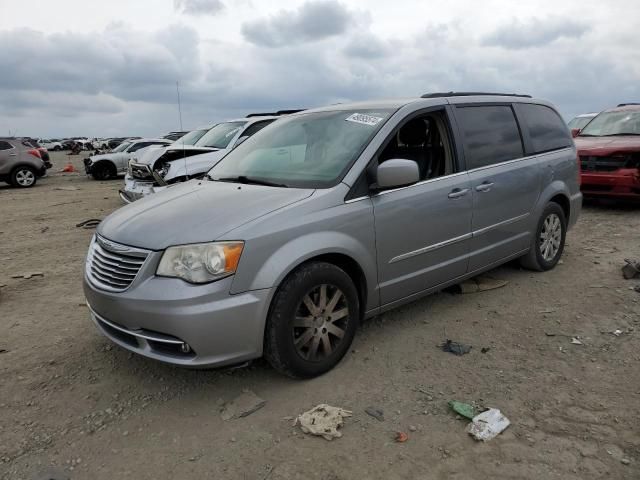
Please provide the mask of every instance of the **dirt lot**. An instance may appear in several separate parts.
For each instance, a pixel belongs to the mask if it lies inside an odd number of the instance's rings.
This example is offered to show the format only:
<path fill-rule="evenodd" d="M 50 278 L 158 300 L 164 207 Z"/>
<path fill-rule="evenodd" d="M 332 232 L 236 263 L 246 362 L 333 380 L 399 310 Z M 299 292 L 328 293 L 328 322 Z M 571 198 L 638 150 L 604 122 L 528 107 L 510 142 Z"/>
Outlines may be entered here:
<path fill-rule="evenodd" d="M 545 479 L 640 478 L 640 293 L 633 290 L 640 280 L 624 280 L 619 271 L 625 257 L 640 257 L 640 208 L 615 205 L 588 205 L 577 227 L 569 234 L 563 262 L 553 271 L 539 275 L 508 265 L 491 273 L 510 282 L 502 289 L 467 295 L 437 294 L 365 323 L 356 338 L 352 351 L 334 371 L 312 381 L 294 381 L 280 376 L 260 361 L 247 368 L 228 371 L 190 371 L 163 365 L 131 354 L 110 344 L 90 323 L 81 288 L 83 260 L 92 231 L 74 227 L 78 221 L 103 217 L 121 205 L 116 193 L 122 181 L 95 182 L 80 174 L 52 173 L 30 191 L 0 186 L 0 285 L 0 352 L 0 393 L 0 479 L 66 478 L 81 479 L 237 478 L 248 479 L 371 479 L 492 478 Z M 466 423 L 448 409 L 447 400 L 473 401 L 501 409 L 513 423 L 502 435 L 485 444 L 477 443 L 464 431 Z M 343 429 L 344 437 L 330 442 L 305 436 L 290 419 L 322 402 L 354 411 Z M 248 388 L 267 401 L 266 406 L 248 417 L 226 422 L 220 417 L 220 405 L 241 393 Z M 447 337 L 474 345 L 470 354 L 458 357 L 435 347 Z M 363 412 L 369 405 L 385 410 L 383 423 Z M 410 440 L 401 444 L 393 441 L 395 431 L 407 432 Z M 52 172 L 58 171 L 68 158 L 57 153 Z M 41 271 L 45 276 L 16 279 L 12 275 Z M 621 329 L 619 337 L 607 332 Z M 577 336 L 583 345 L 570 343 Z"/>

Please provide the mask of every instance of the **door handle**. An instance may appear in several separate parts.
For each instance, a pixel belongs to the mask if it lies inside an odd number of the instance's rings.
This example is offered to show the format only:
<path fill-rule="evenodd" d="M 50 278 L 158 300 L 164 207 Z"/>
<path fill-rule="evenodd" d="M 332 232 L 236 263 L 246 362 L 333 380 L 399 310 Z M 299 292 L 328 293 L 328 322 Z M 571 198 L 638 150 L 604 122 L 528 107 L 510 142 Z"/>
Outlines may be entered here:
<path fill-rule="evenodd" d="M 13 157 L 17 156 L 17 154 L 15 153 L 10 153 L 12 154 L 8 154 L 8 156 Z"/>
<path fill-rule="evenodd" d="M 448 198 L 453 199 L 459 198 L 466 195 L 469 191 L 468 187 L 464 189 L 456 188 L 455 188 L 448 194 Z"/>
<path fill-rule="evenodd" d="M 489 182 L 483 182 L 483 183 L 477 186 L 476 186 L 475 190 L 479 192 L 486 192 L 490 191 L 494 184 L 495 183 Z"/>

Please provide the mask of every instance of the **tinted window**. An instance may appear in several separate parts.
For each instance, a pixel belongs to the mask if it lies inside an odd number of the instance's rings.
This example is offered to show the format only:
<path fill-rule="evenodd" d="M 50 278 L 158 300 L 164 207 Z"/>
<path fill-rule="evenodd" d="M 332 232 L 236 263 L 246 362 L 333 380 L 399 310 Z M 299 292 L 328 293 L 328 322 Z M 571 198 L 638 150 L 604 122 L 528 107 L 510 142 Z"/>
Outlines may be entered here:
<path fill-rule="evenodd" d="M 546 152 L 571 146 L 572 140 L 569 134 L 568 129 L 561 118 L 555 111 L 548 107 L 542 105 L 528 104 L 518 104 L 517 109 L 523 128 L 527 129 L 531 140 L 533 150 L 533 154 Z"/>
<path fill-rule="evenodd" d="M 0 141 L 0 150 L 6 150 L 11 149 L 13 148 L 11 144 L 8 142 L 4 141 Z"/>
<path fill-rule="evenodd" d="M 498 163 L 523 157 L 523 149 L 519 130 L 511 106 L 472 106 L 470 107 L 457 107 L 456 116 L 463 138 L 467 168 L 471 169 Z"/>
<path fill-rule="evenodd" d="M 241 135 L 241 137 L 249 137 L 256 133 L 269 124 L 274 120 L 267 120 L 269 121 L 257 122 L 249 126 Z"/>

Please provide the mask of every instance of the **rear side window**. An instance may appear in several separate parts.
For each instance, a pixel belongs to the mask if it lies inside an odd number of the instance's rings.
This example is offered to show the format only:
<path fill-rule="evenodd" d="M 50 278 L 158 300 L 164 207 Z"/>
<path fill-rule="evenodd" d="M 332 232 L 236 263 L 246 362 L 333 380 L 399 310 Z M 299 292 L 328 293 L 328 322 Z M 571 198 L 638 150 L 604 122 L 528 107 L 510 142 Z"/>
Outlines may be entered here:
<path fill-rule="evenodd" d="M 243 132 L 241 136 L 244 137 L 249 137 L 253 135 L 271 123 L 272 123 L 273 120 L 267 120 L 269 121 L 257 122 L 251 125 Z"/>
<path fill-rule="evenodd" d="M 0 150 L 8 150 L 13 148 L 13 146 L 8 142 L 4 141 L 0 141 Z"/>
<path fill-rule="evenodd" d="M 569 136 L 568 129 L 558 114 L 552 109 L 546 106 L 533 104 L 519 104 L 517 107 L 518 116 L 523 126 L 528 132 L 530 138 L 533 151 L 527 153 L 536 154 L 551 151 L 568 147 L 572 145 L 572 138 Z"/>
<path fill-rule="evenodd" d="M 456 119 L 462 133 L 467 170 L 487 166 L 514 159 L 521 158 L 524 154 L 521 137 L 513 111 L 510 106 L 469 106 L 456 108 Z"/>

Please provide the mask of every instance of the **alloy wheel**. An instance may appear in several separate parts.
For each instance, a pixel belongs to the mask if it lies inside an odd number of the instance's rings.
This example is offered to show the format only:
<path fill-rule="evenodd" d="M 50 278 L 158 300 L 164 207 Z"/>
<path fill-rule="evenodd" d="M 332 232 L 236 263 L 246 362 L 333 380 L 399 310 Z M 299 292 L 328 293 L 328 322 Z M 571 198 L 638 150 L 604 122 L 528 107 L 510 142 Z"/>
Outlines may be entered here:
<path fill-rule="evenodd" d="M 539 239 L 539 247 L 541 254 L 545 261 L 549 262 L 553 261 L 559 251 L 562 238 L 562 224 L 559 217 L 556 213 L 552 213 L 546 217 L 542 226 Z"/>
<path fill-rule="evenodd" d="M 26 169 L 24 169 L 17 172 L 15 177 L 18 184 L 23 187 L 29 187 L 34 184 L 35 180 L 35 176 L 33 172 Z"/>
<path fill-rule="evenodd" d="M 349 321 L 349 310 L 346 296 L 338 287 L 328 284 L 323 284 L 315 287 L 303 297 L 296 311 L 293 327 L 293 338 L 296 351 L 303 358 L 309 361 L 319 361 L 331 355 L 342 341 Z"/>

